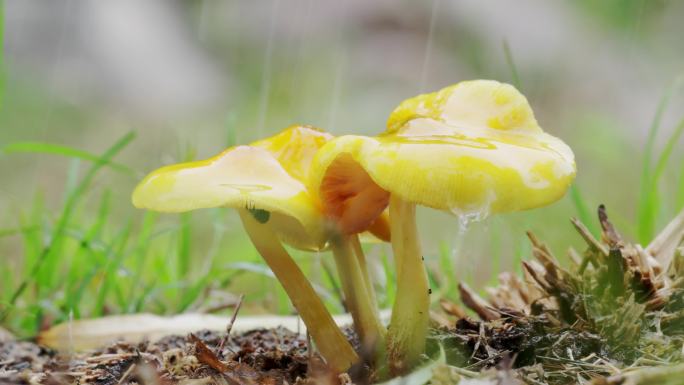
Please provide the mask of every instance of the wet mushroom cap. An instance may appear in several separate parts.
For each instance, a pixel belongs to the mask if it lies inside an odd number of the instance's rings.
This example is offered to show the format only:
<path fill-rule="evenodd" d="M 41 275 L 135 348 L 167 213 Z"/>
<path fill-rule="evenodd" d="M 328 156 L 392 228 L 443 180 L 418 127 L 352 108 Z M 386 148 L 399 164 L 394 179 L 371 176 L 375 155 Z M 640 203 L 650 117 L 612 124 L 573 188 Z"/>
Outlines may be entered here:
<path fill-rule="evenodd" d="M 257 220 L 271 223 L 284 242 L 301 249 L 318 250 L 325 247 L 324 220 L 317 199 L 310 194 L 305 184 L 312 159 L 320 147 L 333 137 L 328 134 L 309 126 L 293 126 L 272 137 L 244 146 L 232 147 L 209 159 L 167 166 L 152 172 L 136 187 L 132 199 L 135 207 L 164 212 L 183 212 L 201 208 L 226 207 L 251 210 Z"/>
<path fill-rule="evenodd" d="M 317 154 L 311 172 L 311 185 L 318 187 L 326 212 L 345 219 L 346 209 L 365 205 L 366 209 L 347 216 L 352 228 L 372 220 L 371 216 L 385 206 L 390 192 L 406 201 L 461 215 L 478 215 L 523 210 L 550 204 L 563 196 L 574 178 L 575 172 L 574 156 L 570 148 L 559 139 L 543 132 L 537 122 L 526 98 L 511 85 L 488 80 L 464 81 L 434 93 L 422 95 L 402 102 L 389 117 L 387 131 L 377 137 L 345 136 L 329 141 Z"/>

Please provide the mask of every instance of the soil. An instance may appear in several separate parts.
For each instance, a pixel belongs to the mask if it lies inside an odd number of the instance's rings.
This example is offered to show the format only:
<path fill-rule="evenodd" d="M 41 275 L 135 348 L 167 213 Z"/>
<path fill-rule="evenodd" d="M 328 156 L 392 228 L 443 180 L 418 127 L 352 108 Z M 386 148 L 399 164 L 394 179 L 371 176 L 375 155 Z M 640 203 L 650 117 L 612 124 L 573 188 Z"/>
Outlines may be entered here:
<path fill-rule="evenodd" d="M 118 385 L 122 384 L 159 385 L 182 383 L 187 385 L 224 384 L 352 384 L 350 377 L 337 377 L 328 372 L 317 355 L 310 354 L 306 337 L 283 328 L 273 329 L 259 329 L 243 333 L 232 333 L 228 339 L 225 333 L 202 331 L 186 336 L 172 335 L 153 343 L 145 342 L 139 344 L 115 343 L 94 351 L 71 355 L 58 354 L 28 341 L 0 341 L 0 384 L 46 384 L 51 385 L 76 384 Z M 594 336 L 567 336 L 563 338 L 568 343 L 561 346 L 552 346 L 558 335 L 539 332 L 546 327 L 544 318 L 507 318 L 486 322 L 465 318 L 459 319 L 449 327 L 432 330 L 431 343 L 433 349 L 438 343 L 445 348 L 448 362 L 474 370 L 492 368 L 507 369 L 506 365 L 517 367 L 535 364 L 535 356 L 553 348 L 564 351 L 570 346 L 580 354 L 580 350 L 600 350 L 599 345 L 575 347 L 577 341 L 593 341 Z M 351 372 L 356 384 L 366 383 L 369 373 L 353 367 Z M 355 333 L 348 327 L 345 332 L 352 343 L 359 348 Z"/>
<path fill-rule="evenodd" d="M 225 333 L 203 331 L 187 336 L 169 336 L 153 343 L 145 342 L 138 344 L 115 343 L 103 348 L 86 354 L 62 355 L 27 341 L 10 341 L 0 342 L 0 385 L 33 384 L 87 384 L 108 385 L 131 384 L 173 384 L 177 383 L 194 384 L 300 384 L 311 383 L 306 378 L 325 382 L 326 373 L 318 357 L 309 355 L 306 338 L 283 328 L 273 329 L 259 329 L 240 334 L 232 334 L 227 339 Z"/>

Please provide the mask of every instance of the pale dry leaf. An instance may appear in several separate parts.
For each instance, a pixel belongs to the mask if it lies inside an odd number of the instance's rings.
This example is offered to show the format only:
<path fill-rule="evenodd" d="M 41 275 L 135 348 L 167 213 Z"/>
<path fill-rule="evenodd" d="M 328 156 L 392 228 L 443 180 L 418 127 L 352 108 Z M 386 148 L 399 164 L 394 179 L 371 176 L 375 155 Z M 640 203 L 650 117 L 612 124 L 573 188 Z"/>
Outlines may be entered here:
<path fill-rule="evenodd" d="M 198 330 L 225 331 L 226 327 L 230 322 L 230 318 L 221 316 L 189 313 L 170 317 L 166 317 L 149 314 L 141 314 L 110 316 L 94 319 L 86 319 L 67 322 L 54 326 L 40 333 L 37 338 L 39 344 L 61 351 L 80 351 L 97 348 L 114 341 L 122 341 L 130 343 L 137 343 L 147 340 L 154 342 L 165 336 L 172 335 L 185 335 Z M 285 316 L 265 315 L 263 316 L 241 316 L 236 319 L 231 330 L 235 332 L 247 331 L 259 328 L 274 328 L 281 326 L 291 330 L 300 330 L 303 334 L 305 330 L 299 323 L 299 318 L 295 316 Z M 352 323 L 351 315 L 347 314 L 333 316 L 338 325 L 347 325 Z M 389 319 L 389 311 L 381 311 L 381 319 L 385 320 Z"/>

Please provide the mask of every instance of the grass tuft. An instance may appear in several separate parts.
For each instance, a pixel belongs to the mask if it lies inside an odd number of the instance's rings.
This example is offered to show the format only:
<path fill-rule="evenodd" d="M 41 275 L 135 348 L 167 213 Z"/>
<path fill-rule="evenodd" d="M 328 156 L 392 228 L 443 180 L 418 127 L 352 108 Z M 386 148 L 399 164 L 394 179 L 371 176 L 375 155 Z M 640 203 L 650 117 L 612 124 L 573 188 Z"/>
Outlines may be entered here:
<path fill-rule="evenodd" d="M 54 266 L 57 262 L 57 258 L 61 255 L 66 236 L 67 227 L 74 213 L 75 207 L 83 196 L 95 177 L 99 170 L 132 141 L 135 137 L 134 133 L 130 132 L 120 139 L 103 154 L 90 168 L 83 178 L 78 184 L 70 193 L 67 198 L 62 212 L 55 227 L 52 231 L 48 243 L 43 246 L 37 259 L 30 269 L 29 273 L 11 295 L 7 304 L 7 308 L 0 313 L 0 322 L 5 320 L 10 311 L 31 283 L 39 277 L 51 276 L 55 271 L 42 271 L 43 265 L 50 265 Z"/>

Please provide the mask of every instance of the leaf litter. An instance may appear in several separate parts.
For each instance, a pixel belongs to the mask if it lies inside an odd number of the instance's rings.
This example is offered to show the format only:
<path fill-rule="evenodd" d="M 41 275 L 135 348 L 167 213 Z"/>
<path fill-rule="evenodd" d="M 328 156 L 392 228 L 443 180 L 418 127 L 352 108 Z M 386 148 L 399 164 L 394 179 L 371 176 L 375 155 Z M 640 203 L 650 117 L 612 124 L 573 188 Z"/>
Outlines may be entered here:
<path fill-rule="evenodd" d="M 72 383 L 106 385 L 133 384 L 149 385 L 166 384 L 253 384 L 257 385 L 296 384 L 306 384 L 305 379 L 315 377 L 315 359 L 309 356 L 306 337 L 283 328 L 270 329 L 259 329 L 232 335 L 227 340 L 224 332 L 202 331 L 186 336 L 169 336 L 153 343 L 145 341 L 137 344 L 121 342 L 96 350 L 70 356 L 61 356 L 56 353 L 29 342 L 2 343 L 0 350 L 0 384 L 68 384 Z"/>

